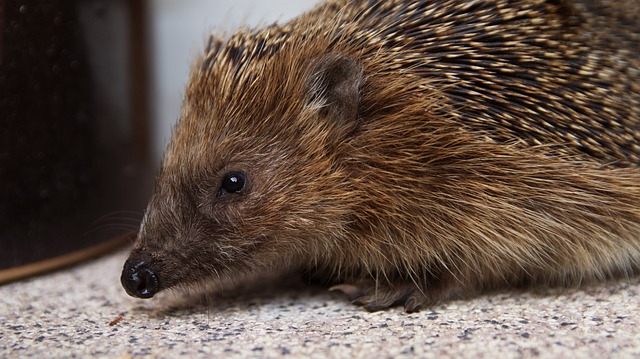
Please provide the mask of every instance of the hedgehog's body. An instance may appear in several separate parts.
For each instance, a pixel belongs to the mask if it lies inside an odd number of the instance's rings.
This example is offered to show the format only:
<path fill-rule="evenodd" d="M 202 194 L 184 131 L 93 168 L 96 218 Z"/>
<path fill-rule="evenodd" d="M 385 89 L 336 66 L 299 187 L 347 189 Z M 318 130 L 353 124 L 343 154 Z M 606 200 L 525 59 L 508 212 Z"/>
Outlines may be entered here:
<path fill-rule="evenodd" d="M 137 242 L 123 273 L 123 285 L 134 295 L 146 297 L 163 288 L 273 270 L 296 269 L 321 273 L 370 310 L 403 303 L 408 311 L 445 298 L 497 287 L 528 283 L 567 284 L 634 273 L 640 266 L 640 32 L 638 1 L 590 2 L 588 6 L 557 1 L 335 1 L 323 5 L 284 26 L 237 33 L 225 41 L 213 39 L 193 72 L 182 113 Z"/>

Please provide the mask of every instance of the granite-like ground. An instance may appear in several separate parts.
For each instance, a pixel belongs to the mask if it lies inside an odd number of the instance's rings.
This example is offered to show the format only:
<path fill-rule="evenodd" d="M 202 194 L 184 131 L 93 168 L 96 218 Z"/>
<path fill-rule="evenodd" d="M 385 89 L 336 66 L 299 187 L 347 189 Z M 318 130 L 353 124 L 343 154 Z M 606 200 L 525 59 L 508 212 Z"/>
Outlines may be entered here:
<path fill-rule="evenodd" d="M 70 269 L 0 287 L 0 357 L 108 357 L 113 358 L 146 357 L 170 358 L 179 356 L 206 357 L 272 358 L 276 357 L 333 358 L 445 357 L 500 358 L 543 357 L 566 358 L 640 357 L 639 301 L 640 278 L 576 290 L 512 291 L 496 293 L 469 300 L 455 301 L 416 314 L 405 314 L 398 308 L 369 314 L 361 308 L 349 304 L 341 294 L 299 284 L 267 283 L 258 289 L 201 298 L 186 298 L 170 293 L 149 300 L 129 298 L 119 286 L 120 269 L 127 255 L 124 251 Z"/>

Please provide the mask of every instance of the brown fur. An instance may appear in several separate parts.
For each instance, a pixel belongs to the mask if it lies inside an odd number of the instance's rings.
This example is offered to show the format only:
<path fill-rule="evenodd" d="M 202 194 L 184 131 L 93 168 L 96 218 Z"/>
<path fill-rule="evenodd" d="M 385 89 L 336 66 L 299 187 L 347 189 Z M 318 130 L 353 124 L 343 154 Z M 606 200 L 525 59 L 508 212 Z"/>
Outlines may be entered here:
<path fill-rule="evenodd" d="M 565 285 L 634 274 L 640 266 L 640 30 L 640 6 L 635 1 L 574 3 L 551 1 L 334 1 L 325 4 L 285 25 L 237 32 L 226 41 L 213 37 L 192 73 L 179 120 L 130 260 L 144 260 L 156 273 L 162 289 L 280 270 L 316 271 L 370 311 L 403 304 L 409 312 L 451 297 L 465 296 L 488 289 L 525 284 Z M 242 194 L 219 194 L 223 175 L 233 171 L 246 173 L 248 183 Z"/>

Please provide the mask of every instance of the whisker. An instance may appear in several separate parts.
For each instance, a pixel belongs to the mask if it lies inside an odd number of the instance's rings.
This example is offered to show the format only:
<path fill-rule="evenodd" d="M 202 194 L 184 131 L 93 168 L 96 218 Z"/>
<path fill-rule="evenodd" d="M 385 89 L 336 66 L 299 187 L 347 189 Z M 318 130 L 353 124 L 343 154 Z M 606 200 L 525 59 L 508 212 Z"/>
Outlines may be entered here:
<path fill-rule="evenodd" d="M 91 223 L 83 234 L 84 236 L 98 233 L 111 232 L 118 232 L 122 233 L 131 232 L 137 232 L 140 226 L 142 220 L 143 214 L 142 212 L 127 210 L 120 210 L 107 213 L 99 217 Z"/>

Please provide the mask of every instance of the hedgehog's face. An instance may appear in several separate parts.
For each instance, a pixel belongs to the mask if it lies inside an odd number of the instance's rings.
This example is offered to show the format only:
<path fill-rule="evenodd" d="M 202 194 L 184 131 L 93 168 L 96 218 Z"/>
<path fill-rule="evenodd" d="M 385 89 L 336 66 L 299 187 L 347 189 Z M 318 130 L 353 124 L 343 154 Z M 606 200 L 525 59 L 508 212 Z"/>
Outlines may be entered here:
<path fill-rule="evenodd" d="M 242 95 L 227 101 L 202 101 L 202 96 L 187 96 L 181 120 L 176 129 L 133 250 L 123 269 L 122 283 L 129 294 L 146 299 L 163 289 L 217 279 L 224 280 L 301 265 L 329 247 L 330 238 L 339 237 L 349 219 L 349 177 L 340 164 L 340 143 L 347 134 L 346 117 L 356 117 L 357 106 L 351 106 L 349 96 L 357 96 L 361 74 L 360 68 L 349 60 L 334 55 L 320 58 L 309 64 L 308 78 L 298 87 L 304 89 L 304 95 L 287 106 L 271 111 L 254 108 L 262 104 L 240 105 L 234 101 L 243 101 Z M 253 88 L 253 96 L 263 94 L 267 103 L 270 89 Z M 351 82 L 347 88 L 344 79 Z"/>

